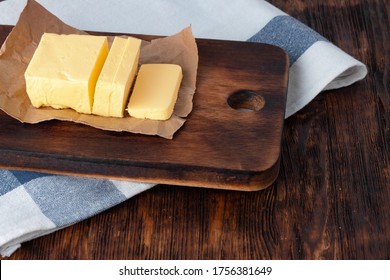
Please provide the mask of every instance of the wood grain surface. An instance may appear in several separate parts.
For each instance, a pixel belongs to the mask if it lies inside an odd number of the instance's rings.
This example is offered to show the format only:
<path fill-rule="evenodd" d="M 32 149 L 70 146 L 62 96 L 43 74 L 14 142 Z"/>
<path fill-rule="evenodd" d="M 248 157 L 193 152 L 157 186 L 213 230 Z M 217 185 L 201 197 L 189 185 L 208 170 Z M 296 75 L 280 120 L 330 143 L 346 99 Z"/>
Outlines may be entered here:
<path fill-rule="evenodd" d="M 283 127 L 288 78 L 288 56 L 282 49 L 265 44 L 243 42 L 197 39 L 199 59 L 197 75 L 196 92 L 193 99 L 193 108 L 184 125 L 174 136 L 173 140 L 125 132 L 111 132 L 69 122 L 53 121 L 34 124 L 23 124 L 0 111 L 0 168 L 32 170 L 50 173 L 124 179 L 134 181 L 253 191 L 262 189 L 270 185 L 276 178 L 279 170 L 281 139 Z M 8 34 L 12 28 L 8 26 L 1 26 L 0 34 Z M 253 111 L 241 111 L 244 107 Z"/>
<path fill-rule="evenodd" d="M 270 187 L 258 192 L 243 192 L 160 185 L 92 218 L 49 235 L 25 243 L 10 259 L 390 259 L 390 103 L 389 76 L 390 58 L 389 1 L 385 0 L 287 0 L 272 0 L 271 3 L 318 31 L 345 51 L 367 64 L 369 73 L 365 79 L 351 86 L 322 93 L 302 110 L 285 121 L 280 173 L 276 181 Z"/>

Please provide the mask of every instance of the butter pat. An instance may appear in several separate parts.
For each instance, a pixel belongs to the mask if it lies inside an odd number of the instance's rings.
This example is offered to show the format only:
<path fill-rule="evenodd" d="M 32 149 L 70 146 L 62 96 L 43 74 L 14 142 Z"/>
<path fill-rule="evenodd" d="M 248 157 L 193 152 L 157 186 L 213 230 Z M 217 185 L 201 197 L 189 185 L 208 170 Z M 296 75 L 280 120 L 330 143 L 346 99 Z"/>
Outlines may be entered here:
<path fill-rule="evenodd" d="M 91 114 L 92 110 L 93 99 L 96 82 L 108 53 L 107 37 L 87 35 L 62 35 L 45 33 L 42 37 L 40 42 L 25 72 L 26 90 L 30 100 L 33 106 L 38 108 L 42 106 L 51 106 L 56 109 L 65 108 L 71 108 L 81 113 Z"/>
<path fill-rule="evenodd" d="M 129 103 L 127 109 L 131 117 L 156 120 L 166 120 L 170 118 L 173 112 L 182 78 L 182 70 L 179 65 L 169 64 L 143 64 L 140 68 Z"/>
<path fill-rule="evenodd" d="M 104 65 L 97 82 L 95 91 L 95 95 L 92 113 L 103 116 L 120 117 L 124 117 L 124 110 L 127 103 L 131 87 L 137 73 L 141 42 L 141 39 L 115 37 Z"/>

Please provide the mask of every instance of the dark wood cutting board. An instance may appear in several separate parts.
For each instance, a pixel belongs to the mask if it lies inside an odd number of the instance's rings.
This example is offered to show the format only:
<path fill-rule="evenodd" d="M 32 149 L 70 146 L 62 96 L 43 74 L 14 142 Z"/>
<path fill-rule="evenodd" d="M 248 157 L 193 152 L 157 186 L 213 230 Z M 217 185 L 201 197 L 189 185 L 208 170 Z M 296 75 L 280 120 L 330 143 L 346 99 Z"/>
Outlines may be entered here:
<path fill-rule="evenodd" d="M 199 54 L 199 64 L 196 90 L 193 101 L 194 107 L 185 124 L 174 136 L 173 140 L 124 132 L 110 132 L 71 122 L 49 121 L 33 125 L 20 123 L 0 110 L 0 168 L 31 170 L 52 173 L 122 179 L 135 181 L 250 191 L 264 189 L 276 179 L 279 168 L 280 149 L 288 81 L 288 56 L 280 49 L 269 45 L 254 43 L 201 39 L 197 39 Z M 11 30 L 11 26 L 0 26 L 0 46 Z M 149 41 L 153 36 L 132 35 Z"/>

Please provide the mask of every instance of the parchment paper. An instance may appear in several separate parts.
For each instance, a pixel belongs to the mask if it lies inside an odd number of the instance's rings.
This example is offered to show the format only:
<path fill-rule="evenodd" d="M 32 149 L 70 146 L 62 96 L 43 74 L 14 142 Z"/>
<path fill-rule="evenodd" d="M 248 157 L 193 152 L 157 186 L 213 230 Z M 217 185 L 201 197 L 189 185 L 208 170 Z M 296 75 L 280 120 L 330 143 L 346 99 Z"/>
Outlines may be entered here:
<path fill-rule="evenodd" d="M 132 118 L 128 115 L 123 118 L 104 117 L 79 113 L 71 109 L 65 109 L 57 110 L 50 107 L 34 108 L 31 103 L 26 92 L 24 73 L 43 33 L 47 32 L 61 34 L 87 34 L 66 24 L 56 17 L 35 1 L 29 0 L 17 23 L 0 49 L 0 108 L 6 113 L 22 122 L 33 124 L 54 119 L 66 121 L 71 121 L 88 125 L 101 129 L 115 131 L 123 131 L 151 135 L 156 135 L 172 140 L 174 133 L 184 124 L 185 119 L 192 110 L 192 100 L 195 92 L 198 61 L 198 55 L 196 43 L 192 33 L 191 27 L 187 27 L 177 34 L 148 42 L 144 40 L 141 47 L 139 64 L 152 63 L 171 63 L 180 65 L 183 70 L 183 78 L 172 117 L 165 121 L 157 121 Z M 109 43 L 114 39 L 108 36 Z"/>

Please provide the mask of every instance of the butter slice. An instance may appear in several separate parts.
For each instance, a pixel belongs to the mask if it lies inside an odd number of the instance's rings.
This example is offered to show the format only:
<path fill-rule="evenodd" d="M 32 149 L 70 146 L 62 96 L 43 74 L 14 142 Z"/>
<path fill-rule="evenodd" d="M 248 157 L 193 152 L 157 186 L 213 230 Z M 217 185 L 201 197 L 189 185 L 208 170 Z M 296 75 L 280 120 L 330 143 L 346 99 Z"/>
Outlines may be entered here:
<path fill-rule="evenodd" d="M 131 87 L 137 73 L 141 42 L 141 39 L 115 37 L 104 65 L 96 85 L 94 102 L 92 112 L 94 114 L 103 116 L 120 117 L 124 117 L 124 110 L 127 103 Z"/>
<path fill-rule="evenodd" d="M 127 109 L 131 117 L 156 120 L 166 120 L 170 118 L 173 112 L 182 78 L 182 70 L 179 65 L 171 64 L 145 64 L 141 65 Z"/>
<path fill-rule="evenodd" d="M 81 113 L 91 114 L 92 110 L 93 99 L 96 82 L 108 53 L 108 47 L 107 38 L 103 36 L 81 35 L 61 35 L 49 33 L 44 33 L 40 42 L 25 72 L 26 90 L 30 100 L 33 106 L 38 108 L 42 106 L 50 106 L 57 109 L 64 108 L 71 108 Z"/>

